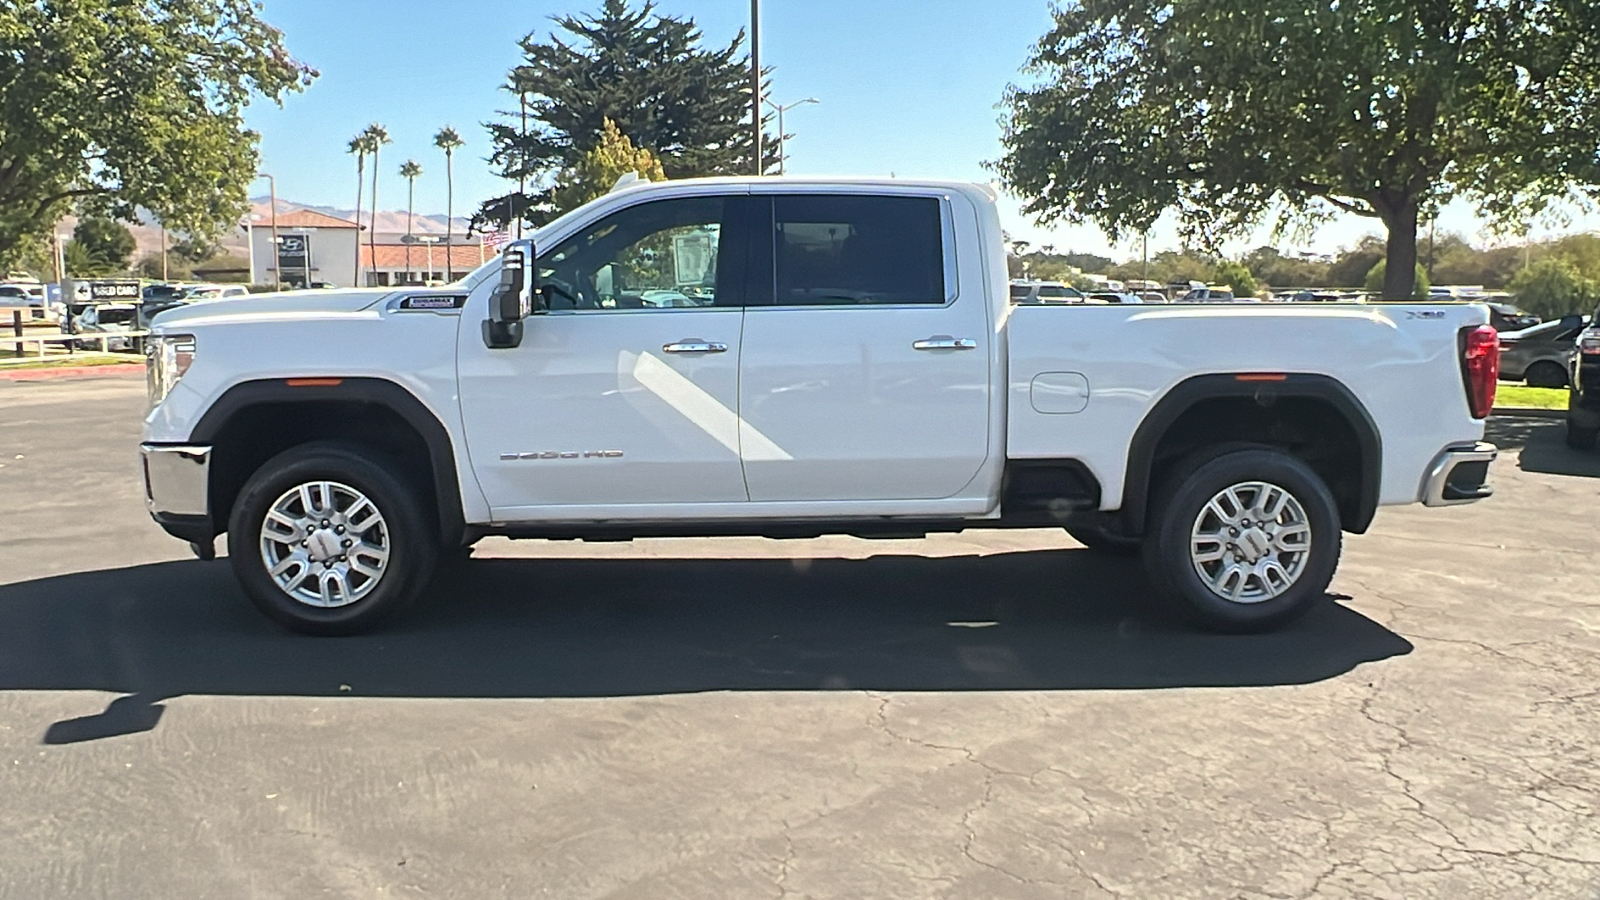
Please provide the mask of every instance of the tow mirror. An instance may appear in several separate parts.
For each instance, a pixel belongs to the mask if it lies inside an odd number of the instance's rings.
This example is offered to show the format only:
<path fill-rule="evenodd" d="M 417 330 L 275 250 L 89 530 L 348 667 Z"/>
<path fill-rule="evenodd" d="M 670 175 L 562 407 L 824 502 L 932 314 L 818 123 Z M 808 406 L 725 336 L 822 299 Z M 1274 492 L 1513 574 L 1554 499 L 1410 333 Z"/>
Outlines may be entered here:
<path fill-rule="evenodd" d="M 536 288 L 536 276 L 533 266 L 536 258 L 532 241 L 518 241 L 509 246 L 503 253 L 500 280 L 490 298 L 490 317 L 483 324 L 485 345 L 492 349 L 506 349 L 520 346 L 523 335 L 523 320 L 536 312 L 535 299 L 538 295 Z"/>

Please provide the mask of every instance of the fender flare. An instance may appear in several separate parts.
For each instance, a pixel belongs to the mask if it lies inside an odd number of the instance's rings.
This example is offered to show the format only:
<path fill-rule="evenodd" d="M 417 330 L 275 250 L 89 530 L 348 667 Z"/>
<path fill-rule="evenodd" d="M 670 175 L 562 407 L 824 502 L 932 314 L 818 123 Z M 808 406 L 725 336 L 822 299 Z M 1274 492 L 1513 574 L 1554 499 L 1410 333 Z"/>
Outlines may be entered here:
<path fill-rule="evenodd" d="M 302 402 L 359 402 L 383 407 L 396 414 L 417 432 L 428 450 L 441 538 L 447 546 L 461 541 L 465 531 L 464 513 L 453 444 L 448 431 L 435 414 L 411 392 L 396 382 L 381 378 L 330 376 L 262 379 L 238 383 L 227 389 L 207 410 L 196 423 L 190 437 L 192 444 L 211 445 L 236 416 L 254 406 Z"/>
<path fill-rule="evenodd" d="M 1156 448 L 1175 422 L 1198 403 L 1217 398 L 1249 397 L 1265 405 L 1282 398 L 1308 398 L 1329 403 L 1345 420 L 1355 434 L 1361 450 L 1361 487 L 1356 515 L 1341 524 L 1345 530 L 1358 534 L 1366 532 L 1376 512 L 1381 487 L 1382 443 L 1377 425 L 1364 405 L 1344 384 L 1329 376 L 1316 374 L 1289 374 L 1265 380 L 1258 373 L 1224 373 L 1193 376 L 1175 385 L 1154 405 L 1137 428 L 1130 444 L 1120 513 L 1126 534 L 1143 535 L 1146 524 Z"/>

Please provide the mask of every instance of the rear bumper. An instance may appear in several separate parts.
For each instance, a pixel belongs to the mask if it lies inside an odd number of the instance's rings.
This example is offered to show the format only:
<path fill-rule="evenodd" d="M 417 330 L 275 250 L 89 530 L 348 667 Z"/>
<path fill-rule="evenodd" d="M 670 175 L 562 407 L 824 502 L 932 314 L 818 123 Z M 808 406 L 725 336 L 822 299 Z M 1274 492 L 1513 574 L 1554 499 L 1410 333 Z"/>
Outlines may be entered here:
<path fill-rule="evenodd" d="M 209 446 L 147 444 L 141 445 L 147 507 L 153 519 L 171 535 L 187 541 L 208 541 L 216 535 L 210 517 L 208 490 L 211 450 Z"/>
<path fill-rule="evenodd" d="M 1498 450 L 1493 444 L 1478 442 L 1474 445 L 1449 448 L 1442 452 L 1430 469 L 1424 484 L 1423 503 L 1430 507 L 1450 506 L 1474 502 L 1492 496 L 1494 489 L 1487 483 L 1490 464 L 1497 458 Z"/>

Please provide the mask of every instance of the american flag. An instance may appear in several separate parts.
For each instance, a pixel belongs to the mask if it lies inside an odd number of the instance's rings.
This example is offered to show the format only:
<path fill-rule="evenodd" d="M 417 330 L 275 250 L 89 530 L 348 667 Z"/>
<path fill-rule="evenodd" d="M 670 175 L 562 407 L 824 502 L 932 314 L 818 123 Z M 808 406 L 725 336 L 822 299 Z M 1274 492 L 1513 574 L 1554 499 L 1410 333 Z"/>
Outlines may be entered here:
<path fill-rule="evenodd" d="M 511 240 L 510 234 L 503 230 L 484 231 L 479 235 L 483 246 L 489 253 L 498 253 L 503 246 Z"/>

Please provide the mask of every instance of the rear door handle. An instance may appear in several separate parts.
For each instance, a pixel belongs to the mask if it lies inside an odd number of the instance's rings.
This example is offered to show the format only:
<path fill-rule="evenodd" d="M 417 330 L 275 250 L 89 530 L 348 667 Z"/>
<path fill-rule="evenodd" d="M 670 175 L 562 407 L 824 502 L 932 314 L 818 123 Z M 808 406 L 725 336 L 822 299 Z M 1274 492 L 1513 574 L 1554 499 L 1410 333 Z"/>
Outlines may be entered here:
<path fill-rule="evenodd" d="M 974 339 L 958 338 L 941 335 L 916 341 L 912 345 L 915 350 L 969 350 L 977 348 L 977 343 Z"/>
<path fill-rule="evenodd" d="M 696 339 L 687 339 L 680 341 L 663 345 L 663 351 L 667 353 L 722 353 L 728 350 L 727 344 L 720 342 L 713 342 Z"/>

